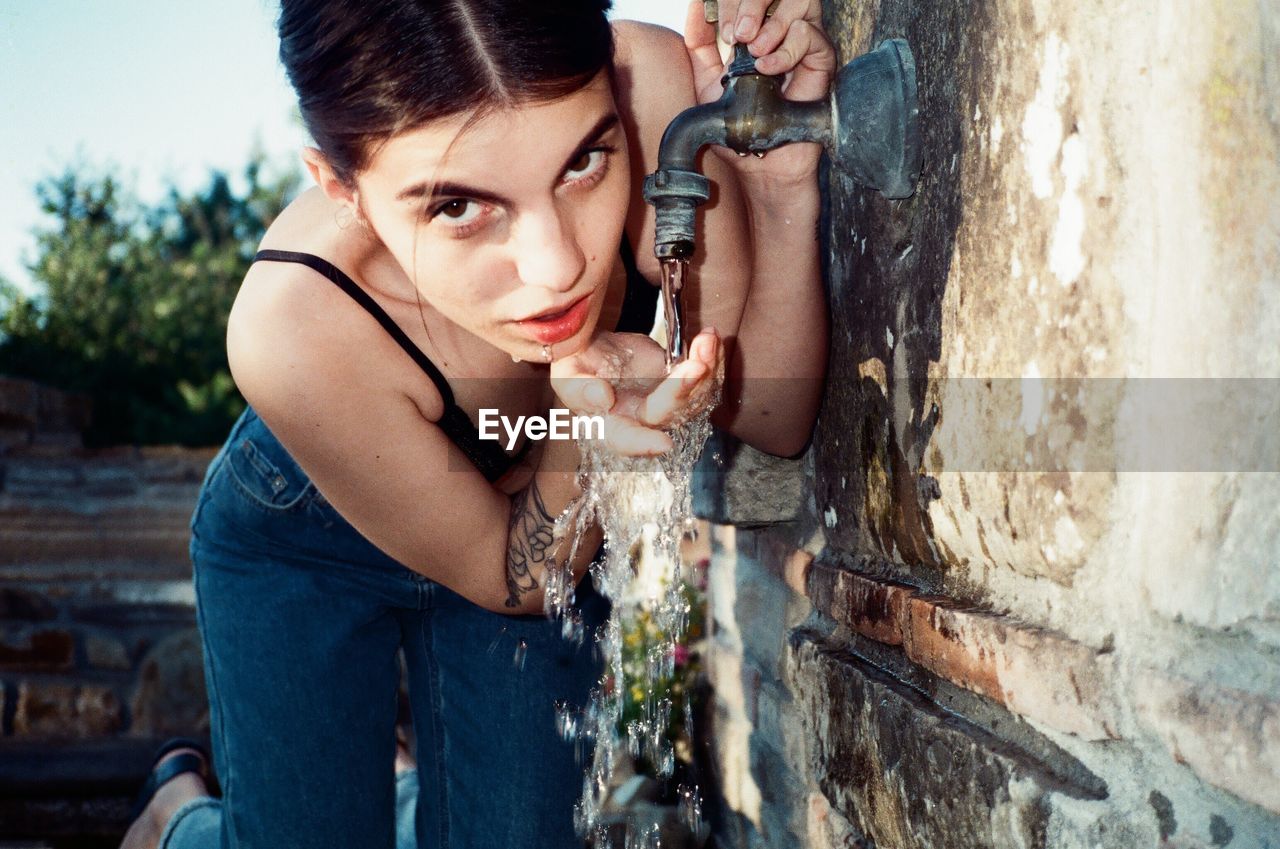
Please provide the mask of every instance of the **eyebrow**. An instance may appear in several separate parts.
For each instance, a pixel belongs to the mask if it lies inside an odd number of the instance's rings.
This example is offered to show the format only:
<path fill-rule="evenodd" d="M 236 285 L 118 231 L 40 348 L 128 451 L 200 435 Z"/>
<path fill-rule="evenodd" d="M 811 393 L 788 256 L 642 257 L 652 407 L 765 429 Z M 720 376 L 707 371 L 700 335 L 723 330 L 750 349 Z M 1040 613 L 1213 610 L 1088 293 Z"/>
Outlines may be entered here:
<path fill-rule="evenodd" d="M 434 184 L 424 181 L 414 184 L 400 191 L 395 198 L 398 202 L 445 197 L 462 197 L 496 205 L 513 205 L 510 200 L 497 193 L 456 183 L 446 182 Z M 560 171 L 565 171 L 605 135 L 620 123 L 618 113 L 612 112 L 603 116 L 586 134 L 583 139 L 568 157 Z"/>

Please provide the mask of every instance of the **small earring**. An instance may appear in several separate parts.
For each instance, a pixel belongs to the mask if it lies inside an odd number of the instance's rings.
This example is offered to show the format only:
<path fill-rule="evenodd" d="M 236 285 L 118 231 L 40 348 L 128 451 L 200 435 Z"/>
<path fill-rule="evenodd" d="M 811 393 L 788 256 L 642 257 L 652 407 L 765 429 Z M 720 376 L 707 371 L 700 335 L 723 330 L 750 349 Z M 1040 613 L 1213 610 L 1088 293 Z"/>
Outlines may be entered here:
<path fill-rule="evenodd" d="M 334 220 L 338 228 L 345 231 L 351 227 L 353 223 L 357 222 L 356 215 L 352 212 L 351 208 L 345 205 L 341 205 L 335 212 Z"/>

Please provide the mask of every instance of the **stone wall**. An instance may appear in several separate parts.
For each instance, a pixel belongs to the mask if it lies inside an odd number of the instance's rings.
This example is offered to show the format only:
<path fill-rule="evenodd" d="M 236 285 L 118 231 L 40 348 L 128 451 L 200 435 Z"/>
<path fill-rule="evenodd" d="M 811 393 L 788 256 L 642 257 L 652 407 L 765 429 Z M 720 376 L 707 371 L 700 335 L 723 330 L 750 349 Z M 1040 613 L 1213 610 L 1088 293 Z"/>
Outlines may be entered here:
<path fill-rule="evenodd" d="M 828 386 L 813 445 L 802 462 L 770 462 L 746 449 L 718 450 L 700 501 L 716 528 L 711 580 L 721 840 L 732 847 L 1280 847 L 1280 464 L 1274 439 L 1280 332 L 1280 2 L 1052 3 L 1045 0 L 827 0 L 827 23 L 844 61 L 893 36 L 908 39 L 918 64 L 925 168 L 915 197 L 894 203 L 829 174 L 825 239 L 834 335 Z"/>
<path fill-rule="evenodd" d="M 9 438 L 0 449 L 0 839 L 31 837 L 117 842 L 157 741 L 178 734 L 204 736 L 208 723 L 199 641 L 194 626 L 187 526 L 202 475 L 214 451 L 169 448 L 85 450 L 77 431 L 88 419 L 84 401 L 24 382 L 0 378 L 0 422 Z"/>

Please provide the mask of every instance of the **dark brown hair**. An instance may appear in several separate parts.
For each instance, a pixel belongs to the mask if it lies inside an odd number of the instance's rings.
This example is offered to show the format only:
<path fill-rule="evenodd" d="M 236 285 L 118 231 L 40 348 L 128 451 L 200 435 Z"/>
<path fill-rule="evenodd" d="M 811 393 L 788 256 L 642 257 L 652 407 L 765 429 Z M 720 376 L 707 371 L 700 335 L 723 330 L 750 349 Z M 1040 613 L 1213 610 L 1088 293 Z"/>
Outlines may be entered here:
<path fill-rule="evenodd" d="M 613 40 L 606 14 L 611 0 L 281 0 L 278 28 L 281 60 L 297 94 L 304 124 L 338 177 L 350 185 L 378 144 L 399 132 L 466 111 L 554 99 L 576 92 L 612 63 Z"/>

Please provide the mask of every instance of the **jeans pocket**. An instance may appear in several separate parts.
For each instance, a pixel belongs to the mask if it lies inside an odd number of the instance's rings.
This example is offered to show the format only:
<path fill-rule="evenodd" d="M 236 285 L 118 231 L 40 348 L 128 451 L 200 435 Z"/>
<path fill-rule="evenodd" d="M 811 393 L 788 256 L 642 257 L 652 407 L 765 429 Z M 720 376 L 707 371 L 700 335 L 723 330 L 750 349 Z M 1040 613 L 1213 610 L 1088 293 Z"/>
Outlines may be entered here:
<path fill-rule="evenodd" d="M 230 475 L 238 491 L 255 506 L 272 511 L 287 511 L 304 505 L 316 494 L 314 485 L 294 462 L 282 451 L 274 457 L 265 441 L 261 443 L 250 437 L 246 437 L 228 447 L 226 461 Z"/>

